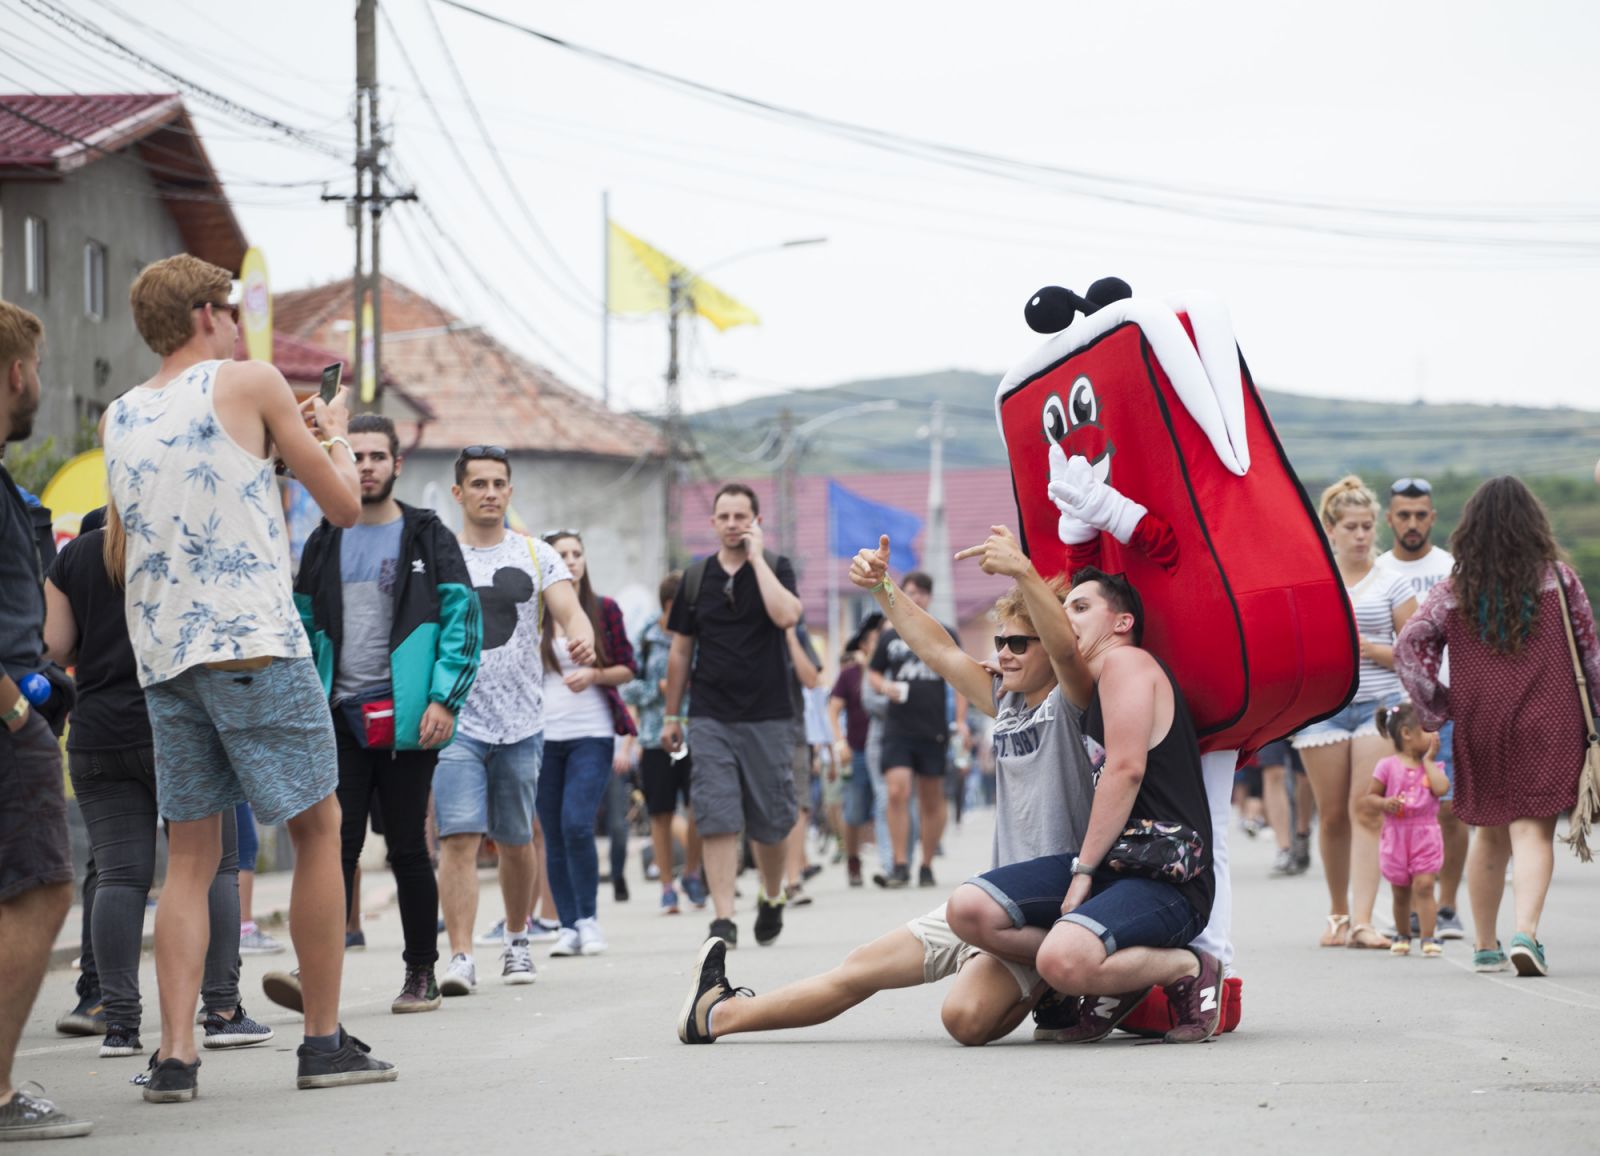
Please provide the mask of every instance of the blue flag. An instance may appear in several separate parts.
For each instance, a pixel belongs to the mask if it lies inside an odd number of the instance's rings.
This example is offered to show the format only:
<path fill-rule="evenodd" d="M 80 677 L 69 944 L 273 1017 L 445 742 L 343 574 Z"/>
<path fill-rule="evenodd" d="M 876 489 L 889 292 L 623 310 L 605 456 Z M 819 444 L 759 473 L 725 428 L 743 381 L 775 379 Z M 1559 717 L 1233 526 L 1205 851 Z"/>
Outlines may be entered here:
<path fill-rule="evenodd" d="M 830 480 L 828 485 L 830 554 L 836 558 L 852 558 L 863 547 L 876 548 L 880 534 L 888 534 L 891 542 L 891 566 L 903 572 L 917 567 L 918 559 L 912 543 L 923 527 L 923 519 L 903 509 L 871 501 Z"/>

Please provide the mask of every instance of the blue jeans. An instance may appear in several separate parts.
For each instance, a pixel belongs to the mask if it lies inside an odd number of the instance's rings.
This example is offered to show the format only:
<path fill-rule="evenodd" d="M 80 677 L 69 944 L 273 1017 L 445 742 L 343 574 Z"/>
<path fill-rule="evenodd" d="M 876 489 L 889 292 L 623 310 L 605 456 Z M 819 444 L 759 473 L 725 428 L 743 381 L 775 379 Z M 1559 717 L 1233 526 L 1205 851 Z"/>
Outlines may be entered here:
<path fill-rule="evenodd" d="M 537 788 L 537 812 L 545 834 L 547 871 L 562 927 L 573 928 L 579 919 L 592 918 L 596 915 L 599 870 L 595 830 L 597 811 L 612 776 L 613 736 L 545 741 L 544 760 Z"/>
<path fill-rule="evenodd" d="M 875 808 L 875 792 L 869 772 L 865 752 L 852 752 L 851 763 L 851 775 L 843 790 L 843 818 L 848 826 L 862 826 L 872 820 Z"/>

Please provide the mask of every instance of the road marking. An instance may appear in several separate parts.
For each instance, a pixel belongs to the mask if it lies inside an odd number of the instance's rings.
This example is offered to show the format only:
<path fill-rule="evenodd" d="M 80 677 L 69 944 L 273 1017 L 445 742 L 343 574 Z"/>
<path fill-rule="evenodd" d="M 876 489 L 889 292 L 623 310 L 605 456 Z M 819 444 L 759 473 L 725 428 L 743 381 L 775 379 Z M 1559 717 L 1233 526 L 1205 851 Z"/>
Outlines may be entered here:
<path fill-rule="evenodd" d="M 1539 977 L 1538 987 L 1526 982 L 1506 978 L 1499 974 L 1475 972 L 1470 965 L 1445 955 L 1447 961 L 1465 972 L 1527 995 L 1591 1011 L 1600 1011 L 1600 1003 L 1576 1001 L 1549 994 L 1545 989 L 1553 987 L 1588 997 L 1590 993 Z"/>

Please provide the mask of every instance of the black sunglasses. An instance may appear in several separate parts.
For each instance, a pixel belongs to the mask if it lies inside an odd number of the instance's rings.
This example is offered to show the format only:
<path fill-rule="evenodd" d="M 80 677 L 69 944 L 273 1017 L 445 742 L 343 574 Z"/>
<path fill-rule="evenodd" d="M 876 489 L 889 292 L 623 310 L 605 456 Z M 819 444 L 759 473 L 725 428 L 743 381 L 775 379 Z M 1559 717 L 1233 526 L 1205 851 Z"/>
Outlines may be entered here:
<path fill-rule="evenodd" d="M 1391 486 L 1390 493 L 1395 496 L 1418 497 L 1431 495 L 1433 489 L 1428 479 L 1407 477 L 1396 480 Z"/>
<path fill-rule="evenodd" d="M 228 313 L 236 325 L 239 321 L 240 313 L 239 305 L 226 302 L 203 301 L 194 304 L 190 309 L 202 309 L 209 306 L 215 311 Z"/>
<path fill-rule="evenodd" d="M 729 575 L 727 578 L 723 588 L 723 596 L 726 604 L 729 610 L 736 610 L 735 593 L 735 575 Z"/>
<path fill-rule="evenodd" d="M 1030 644 L 1038 640 L 1038 636 L 1020 635 L 995 635 L 994 640 L 996 652 L 1009 649 L 1013 655 L 1021 656 L 1026 653 Z"/>
<path fill-rule="evenodd" d="M 508 453 L 504 448 L 497 445 L 470 445 L 460 451 L 459 461 L 483 460 L 508 461 Z"/>

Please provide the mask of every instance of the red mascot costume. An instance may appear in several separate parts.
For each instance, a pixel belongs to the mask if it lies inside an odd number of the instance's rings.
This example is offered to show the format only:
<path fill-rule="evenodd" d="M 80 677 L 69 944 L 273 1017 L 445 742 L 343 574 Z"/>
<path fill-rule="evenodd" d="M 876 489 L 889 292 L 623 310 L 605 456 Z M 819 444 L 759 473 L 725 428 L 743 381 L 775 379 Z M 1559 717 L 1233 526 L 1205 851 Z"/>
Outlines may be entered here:
<path fill-rule="evenodd" d="M 1228 315 L 1219 300 L 1195 293 L 1173 302 L 1133 297 L 1125 282 L 1109 277 L 1094 284 L 1084 298 L 1060 287 L 1041 290 L 1027 306 L 1028 324 L 1054 336 L 1006 376 L 996 392 L 996 414 L 1010 462 L 1024 547 L 1042 575 L 1069 575 L 1085 564 L 1127 573 L 1148 611 L 1143 645 L 1170 667 L 1196 720 L 1212 817 L 1216 897 L 1210 922 L 1196 944 L 1219 957 L 1229 975 L 1225 989 L 1224 1031 L 1238 1026 L 1242 983 L 1232 974 L 1231 897 L 1226 846 L 1233 776 L 1240 755 L 1341 709 L 1356 690 L 1359 654 L 1355 623 L 1321 525 L 1282 449 L 1233 338 Z M 1138 1032 L 1164 1033 L 1172 1024 L 1159 987 L 1122 1026 Z"/>

